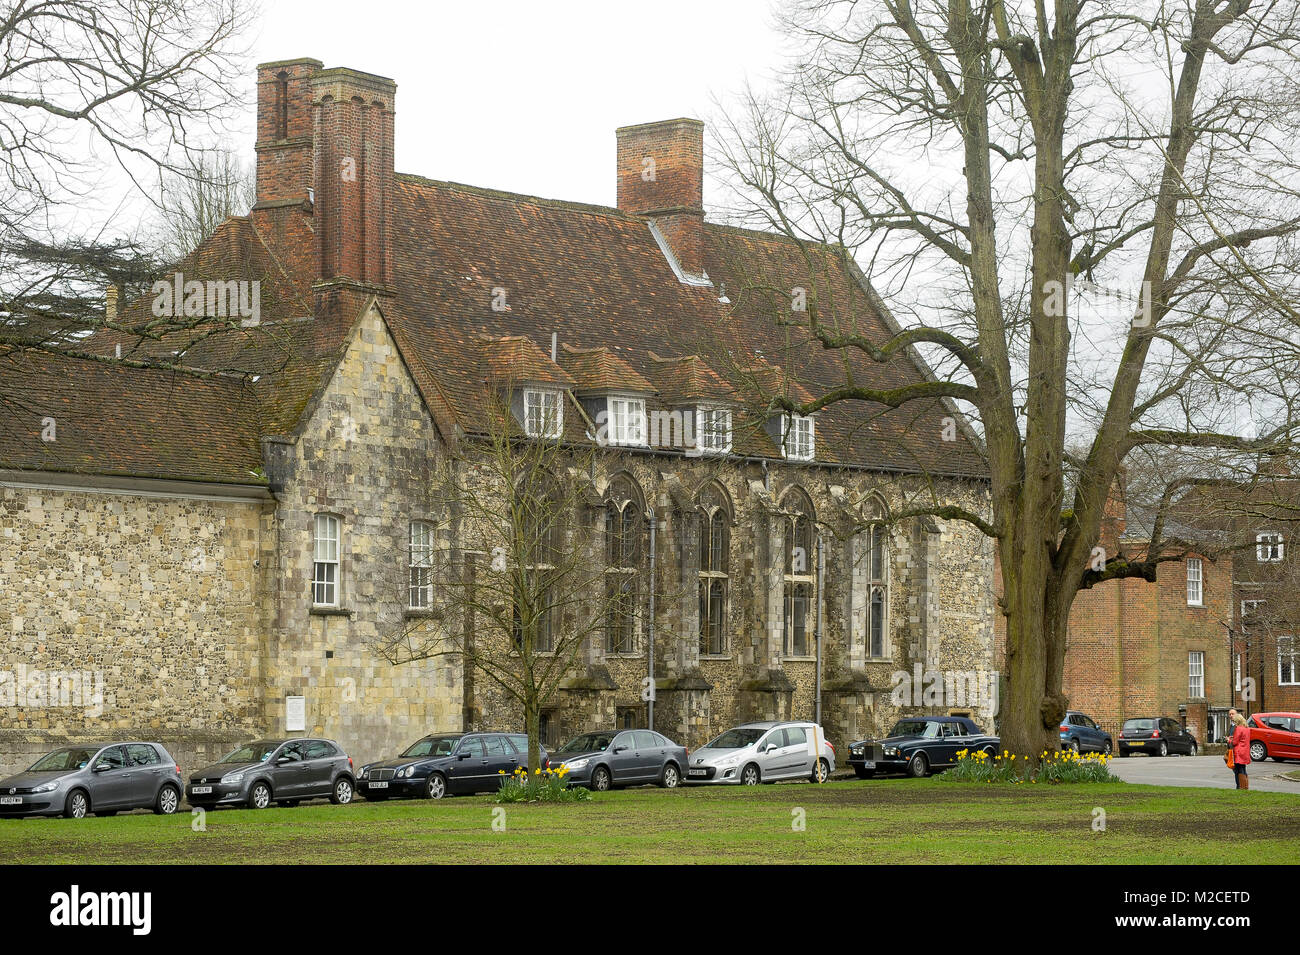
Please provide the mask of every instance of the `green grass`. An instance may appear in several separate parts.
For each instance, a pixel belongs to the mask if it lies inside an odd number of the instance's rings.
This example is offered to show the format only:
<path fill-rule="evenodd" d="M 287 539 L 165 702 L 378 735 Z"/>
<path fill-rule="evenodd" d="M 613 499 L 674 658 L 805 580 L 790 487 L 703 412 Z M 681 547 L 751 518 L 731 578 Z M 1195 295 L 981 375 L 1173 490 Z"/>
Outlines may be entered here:
<path fill-rule="evenodd" d="M 1300 802 L 1292 794 L 1100 784 L 1041 787 L 951 783 L 932 780 L 837 781 L 822 786 L 791 784 L 745 789 L 630 790 L 599 794 L 584 804 L 498 806 L 487 796 L 440 801 L 400 801 L 208 812 L 205 832 L 194 832 L 187 812 L 171 817 L 135 814 L 102 819 L 0 820 L 0 863 L 477 863 L 564 862 L 833 863 L 837 862 L 936 863 L 1291 863 L 1300 855 Z M 1094 808 L 1106 810 L 1106 832 L 1093 831 Z M 805 831 L 793 831 L 794 809 L 804 810 Z M 505 831 L 493 831 L 493 812 L 504 810 Z"/>

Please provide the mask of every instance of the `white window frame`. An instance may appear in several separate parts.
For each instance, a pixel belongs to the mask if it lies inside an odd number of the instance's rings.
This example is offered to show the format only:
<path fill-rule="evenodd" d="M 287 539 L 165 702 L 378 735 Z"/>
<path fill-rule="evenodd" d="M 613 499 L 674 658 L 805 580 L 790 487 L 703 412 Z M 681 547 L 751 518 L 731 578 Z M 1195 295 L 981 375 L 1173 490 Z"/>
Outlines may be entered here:
<path fill-rule="evenodd" d="M 1242 653 L 1235 653 L 1233 659 L 1234 691 L 1240 694 L 1242 687 Z"/>
<path fill-rule="evenodd" d="M 1204 594 L 1203 579 L 1203 563 L 1201 558 L 1188 558 L 1186 562 L 1186 586 L 1187 606 L 1203 607 Z"/>
<path fill-rule="evenodd" d="M 534 388 L 524 388 L 523 393 L 523 422 L 525 433 L 529 437 L 550 439 L 561 437 L 563 425 L 563 403 L 562 392 L 556 389 Z M 545 406 L 552 401 L 553 407 L 549 409 Z M 537 423 L 533 421 L 535 410 L 537 414 Z"/>
<path fill-rule="evenodd" d="M 781 429 L 783 440 L 782 454 L 787 460 L 800 461 L 812 461 L 815 457 L 815 418 L 811 416 L 793 414 L 781 416 Z M 806 448 L 803 440 L 806 434 Z"/>
<path fill-rule="evenodd" d="M 1283 535 L 1279 532 L 1264 531 L 1257 534 L 1256 540 L 1257 544 L 1256 548 L 1257 562 L 1266 563 L 1273 563 L 1280 562 L 1284 559 L 1285 543 Z"/>
<path fill-rule="evenodd" d="M 622 395 L 610 395 L 607 400 L 607 409 L 608 413 L 607 428 L 608 443 L 617 446 L 644 446 L 646 442 L 647 421 L 645 399 L 641 397 Z"/>
<path fill-rule="evenodd" d="M 732 414 L 731 409 L 721 406 L 701 405 L 696 408 L 696 445 L 701 452 L 707 454 L 724 454 L 732 451 Z M 717 422 L 722 420 L 722 427 L 718 429 Z"/>
<path fill-rule="evenodd" d="M 1205 697 L 1205 670 L 1204 651 L 1189 651 L 1188 660 L 1189 699 L 1200 699 Z"/>
<path fill-rule="evenodd" d="M 1277 637 L 1278 665 L 1278 686 L 1295 686 L 1300 685 L 1300 643 L 1293 634 Z M 1284 681 L 1282 675 L 1283 657 L 1289 658 L 1290 668 L 1290 679 Z"/>
<path fill-rule="evenodd" d="M 410 521 L 408 529 L 408 608 L 414 610 L 428 610 L 432 603 L 432 577 L 434 538 L 434 526 L 427 521 Z"/>
<path fill-rule="evenodd" d="M 313 557 L 312 602 L 315 607 L 339 607 L 339 593 L 341 586 L 340 559 L 341 521 L 337 516 L 328 514 L 316 514 L 313 523 Z"/>

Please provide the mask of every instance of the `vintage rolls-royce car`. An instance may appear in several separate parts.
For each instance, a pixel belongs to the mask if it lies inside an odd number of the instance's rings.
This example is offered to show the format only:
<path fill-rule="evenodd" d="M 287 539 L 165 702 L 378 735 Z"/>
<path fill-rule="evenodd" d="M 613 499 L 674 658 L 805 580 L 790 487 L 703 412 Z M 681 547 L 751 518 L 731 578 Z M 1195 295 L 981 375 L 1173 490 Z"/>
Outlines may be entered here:
<path fill-rule="evenodd" d="M 863 740 L 850 743 L 848 761 L 859 778 L 868 778 L 877 774 L 904 773 L 916 777 L 924 777 L 933 770 L 955 765 L 960 750 L 988 752 L 992 757 L 997 751 L 1001 741 L 998 737 L 985 734 L 970 718 L 959 716 L 925 716 L 899 719 L 887 737 L 875 740 Z"/>

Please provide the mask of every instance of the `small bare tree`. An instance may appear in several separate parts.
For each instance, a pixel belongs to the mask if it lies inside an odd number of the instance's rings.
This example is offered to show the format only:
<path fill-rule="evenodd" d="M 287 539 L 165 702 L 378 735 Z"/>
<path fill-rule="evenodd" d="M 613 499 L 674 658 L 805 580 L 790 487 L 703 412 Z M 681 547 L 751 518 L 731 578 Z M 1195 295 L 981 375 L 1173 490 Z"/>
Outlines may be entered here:
<path fill-rule="evenodd" d="M 526 438 L 513 426 L 508 408 L 496 407 L 488 434 L 466 438 L 437 471 L 433 496 L 449 530 L 447 540 L 413 546 L 409 606 L 428 609 L 378 637 L 377 651 L 392 664 L 439 657 L 455 658 L 518 704 L 527 729 L 529 771 L 538 770 L 540 757 L 540 714 L 574 672 L 586 645 L 601 635 L 614 617 L 636 612 L 628 593 L 608 586 L 604 548 L 600 546 L 604 514 L 590 477 L 599 448 L 572 446 L 560 440 Z"/>
<path fill-rule="evenodd" d="M 252 170 L 239 162 L 236 156 L 227 149 L 197 154 L 189 168 L 183 171 L 167 173 L 162 182 L 157 228 L 157 244 L 163 258 L 170 262 L 180 261 L 192 252 L 229 218 L 247 214 L 256 201 L 256 183 Z"/>

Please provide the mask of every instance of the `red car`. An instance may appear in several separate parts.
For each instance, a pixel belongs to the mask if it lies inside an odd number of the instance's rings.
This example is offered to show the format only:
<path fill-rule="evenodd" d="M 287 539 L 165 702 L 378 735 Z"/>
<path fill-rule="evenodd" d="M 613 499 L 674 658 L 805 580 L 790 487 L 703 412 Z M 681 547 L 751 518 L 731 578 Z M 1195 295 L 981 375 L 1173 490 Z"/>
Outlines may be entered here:
<path fill-rule="evenodd" d="M 1276 761 L 1291 760 L 1300 760 L 1300 713 L 1282 712 L 1278 713 L 1256 713 L 1247 719 L 1250 737 L 1251 761 L 1261 761 L 1270 756 Z"/>

